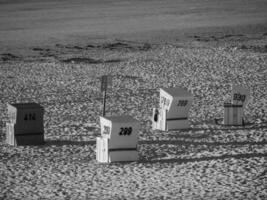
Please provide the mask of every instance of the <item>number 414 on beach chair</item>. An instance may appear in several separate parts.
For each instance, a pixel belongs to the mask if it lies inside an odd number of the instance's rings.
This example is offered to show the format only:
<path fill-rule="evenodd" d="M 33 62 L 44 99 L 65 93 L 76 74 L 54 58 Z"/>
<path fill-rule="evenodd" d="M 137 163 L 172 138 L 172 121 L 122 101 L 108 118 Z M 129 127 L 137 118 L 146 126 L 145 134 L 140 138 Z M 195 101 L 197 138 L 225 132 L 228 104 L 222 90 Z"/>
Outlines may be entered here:
<path fill-rule="evenodd" d="M 6 140 L 7 144 L 15 146 L 26 145 L 38 145 L 44 143 L 44 127 L 43 122 L 44 108 L 38 104 L 34 103 L 18 103 L 16 104 L 8 104 L 7 108 L 8 112 L 9 121 L 6 125 Z"/>

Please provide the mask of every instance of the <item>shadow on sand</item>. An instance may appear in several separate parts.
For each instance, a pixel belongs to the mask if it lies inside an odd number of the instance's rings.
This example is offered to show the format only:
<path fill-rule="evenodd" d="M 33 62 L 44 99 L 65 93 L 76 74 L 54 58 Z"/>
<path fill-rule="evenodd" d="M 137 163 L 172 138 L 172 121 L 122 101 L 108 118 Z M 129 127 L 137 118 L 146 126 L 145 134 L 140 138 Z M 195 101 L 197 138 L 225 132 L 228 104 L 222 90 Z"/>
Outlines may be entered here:
<path fill-rule="evenodd" d="M 267 141 L 253 142 L 246 141 L 240 142 L 236 141 L 232 142 L 198 142 L 190 141 L 170 140 L 141 140 L 140 142 L 139 140 L 139 145 L 165 145 L 163 144 L 170 145 L 192 145 L 196 146 L 201 145 L 211 146 L 230 145 L 267 145 Z M 93 140 L 84 141 L 64 140 L 46 140 L 44 145 L 48 146 L 55 145 L 59 146 L 68 145 L 95 145 L 97 141 Z"/>
<path fill-rule="evenodd" d="M 89 145 L 95 145 L 96 143 L 96 141 L 95 140 L 83 141 L 66 140 L 65 140 L 46 140 L 44 144 L 46 146 L 53 146 L 53 145 L 57 146 L 72 145 L 84 146 Z"/>
<path fill-rule="evenodd" d="M 198 158 L 185 158 L 178 159 L 180 158 L 168 159 L 164 159 L 152 160 L 146 159 L 148 160 L 142 159 L 140 159 L 139 162 L 144 163 L 178 163 L 178 164 L 182 163 L 199 162 L 204 161 L 219 160 L 230 159 L 232 158 L 237 159 L 241 159 L 246 158 L 246 159 L 250 158 L 259 157 L 267 157 L 267 153 L 245 153 L 243 154 L 229 155 L 213 156 L 209 156 Z"/>
<path fill-rule="evenodd" d="M 170 145 L 168 144 L 175 145 L 196 145 L 194 146 L 203 145 L 212 146 L 229 145 L 267 145 L 267 141 L 254 142 L 244 141 L 240 142 L 236 141 L 232 142 L 198 142 L 190 141 L 172 140 L 142 140 L 144 141 L 139 141 L 139 144 L 150 144 L 165 145 L 163 144 Z"/>
<path fill-rule="evenodd" d="M 263 125 L 259 126 L 231 126 L 229 127 L 227 126 L 215 128 L 192 128 L 187 130 L 190 130 L 195 131 L 208 130 L 213 131 L 220 130 L 224 131 L 225 129 L 225 131 L 232 130 L 255 130 L 260 129 L 267 128 L 267 125 Z"/>

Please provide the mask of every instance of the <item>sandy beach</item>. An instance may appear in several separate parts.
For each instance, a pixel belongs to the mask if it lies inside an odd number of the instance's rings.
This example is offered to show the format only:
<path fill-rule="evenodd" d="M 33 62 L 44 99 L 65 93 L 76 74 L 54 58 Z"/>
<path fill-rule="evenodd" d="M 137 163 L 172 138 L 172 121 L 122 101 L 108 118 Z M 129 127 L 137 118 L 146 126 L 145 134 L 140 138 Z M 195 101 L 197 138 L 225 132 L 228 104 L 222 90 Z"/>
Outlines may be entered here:
<path fill-rule="evenodd" d="M 266 199 L 267 114 L 267 6 L 264 0 L 202 1 L 164 1 L 154 0 L 146 1 L 136 0 L 132 1 L 106 0 L 99 2 L 95 0 L 85 1 L 56 0 L 40 1 L 0 0 L 0 180 L 0 199 L 145 199 Z M 113 80 L 113 84 L 107 95 L 107 115 L 119 115 L 128 114 L 139 120 L 141 124 L 138 149 L 139 160 L 135 162 L 100 164 L 96 161 L 96 137 L 100 135 L 99 117 L 102 112 L 102 95 L 100 91 L 100 76 L 111 73 Z M 45 144 L 40 146 L 25 146 L 13 147 L 6 144 L 7 103 L 36 102 L 44 107 Z M 194 95 L 194 101 L 189 113 L 190 129 L 173 131 L 153 131 L 151 127 L 152 108 L 159 104 L 159 87 L 184 87 Z M 232 84 L 242 84 L 251 89 L 251 99 L 245 110 L 245 126 L 225 126 L 221 124 L 223 116 L 223 102 L 229 100 Z M 219 124 L 215 123 L 214 119 L 219 119 Z"/>

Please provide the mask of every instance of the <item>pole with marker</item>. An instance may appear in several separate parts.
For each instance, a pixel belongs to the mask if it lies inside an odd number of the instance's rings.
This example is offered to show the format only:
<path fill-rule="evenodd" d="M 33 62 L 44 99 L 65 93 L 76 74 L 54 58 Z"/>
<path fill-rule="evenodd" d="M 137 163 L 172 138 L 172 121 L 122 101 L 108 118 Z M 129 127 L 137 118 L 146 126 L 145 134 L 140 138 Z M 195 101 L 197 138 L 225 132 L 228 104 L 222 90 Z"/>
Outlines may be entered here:
<path fill-rule="evenodd" d="M 106 99 L 106 96 L 108 85 L 112 85 L 112 77 L 108 75 L 105 75 L 101 77 L 101 88 L 103 99 L 103 110 L 102 115 L 105 116 Z"/>
<path fill-rule="evenodd" d="M 106 91 L 107 90 L 103 91 L 103 111 L 102 116 L 105 116 L 105 111 L 106 97 Z"/>

